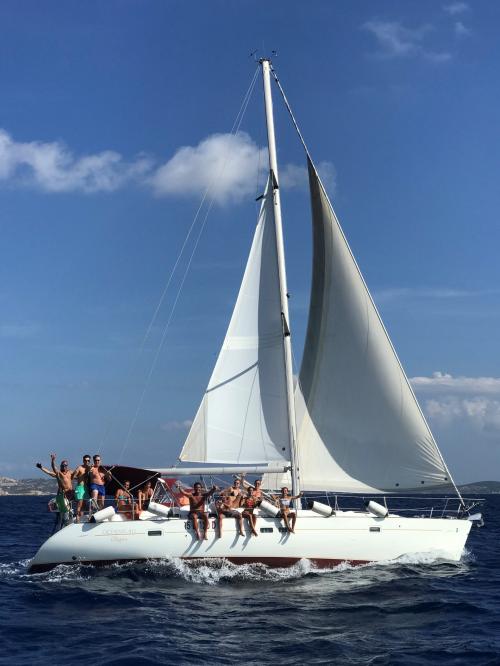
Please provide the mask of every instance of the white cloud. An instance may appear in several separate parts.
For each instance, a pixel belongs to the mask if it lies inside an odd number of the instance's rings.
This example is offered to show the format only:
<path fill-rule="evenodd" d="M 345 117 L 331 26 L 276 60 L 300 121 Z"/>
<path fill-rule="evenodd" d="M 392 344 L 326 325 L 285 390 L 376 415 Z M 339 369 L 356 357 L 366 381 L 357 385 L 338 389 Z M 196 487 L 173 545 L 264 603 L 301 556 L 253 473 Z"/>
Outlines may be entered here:
<path fill-rule="evenodd" d="M 258 146 L 246 132 L 239 132 L 235 134 L 214 134 L 204 139 L 196 146 L 186 146 L 179 148 L 172 158 L 156 170 L 150 181 L 156 193 L 160 195 L 202 195 L 210 186 L 210 195 L 220 204 L 240 200 L 255 193 L 256 175 L 260 165 L 266 164 L 264 150 Z"/>
<path fill-rule="evenodd" d="M 7 181 L 13 184 L 33 185 L 47 192 L 67 192 L 80 191 L 85 192 L 114 191 L 130 181 L 136 180 L 151 169 L 151 159 L 141 155 L 131 162 L 127 162 L 119 153 L 109 150 L 94 154 L 76 158 L 66 146 L 60 142 L 17 142 L 4 130 L 0 129 L 0 181 Z"/>
<path fill-rule="evenodd" d="M 454 24 L 454 30 L 457 37 L 465 37 L 470 35 L 471 34 L 471 30 L 464 25 L 461 21 L 456 21 Z"/>
<path fill-rule="evenodd" d="M 468 399 L 449 396 L 441 400 L 434 399 L 424 402 L 424 408 L 430 419 L 444 425 L 450 425 L 455 422 L 464 422 L 474 427 L 478 430 L 484 433 L 500 436 L 500 400 L 496 400 L 482 397 L 476 397 Z"/>
<path fill-rule="evenodd" d="M 374 298 L 377 303 L 385 303 L 399 300 L 420 299 L 429 299 L 440 300 L 464 298 L 495 294 L 499 292 L 495 290 L 474 291 L 455 289 L 444 287 L 416 287 L 412 288 L 400 287 L 402 288 L 395 287 L 377 290 L 373 292 Z"/>
<path fill-rule="evenodd" d="M 161 425 L 161 429 L 165 431 L 173 431 L 188 430 L 192 424 L 192 420 L 185 420 L 181 421 L 175 420 L 171 420 Z"/>
<path fill-rule="evenodd" d="M 424 40 L 433 30 L 432 25 L 423 25 L 417 28 L 408 28 L 404 26 L 398 21 L 383 21 L 374 19 L 363 24 L 362 28 L 372 33 L 377 40 L 382 51 L 377 55 L 389 58 L 418 56 L 435 63 L 443 63 L 451 60 L 451 54 L 446 52 L 437 52 L 430 50 L 423 45 Z"/>
<path fill-rule="evenodd" d="M 443 7 L 444 11 L 448 13 L 453 16 L 463 13 L 470 9 L 467 3 L 460 1 L 456 1 L 458 2 L 453 2 Z"/>
<path fill-rule="evenodd" d="M 415 377 L 410 380 L 417 394 L 422 400 L 423 409 L 431 421 L 436 425 L 446 428 L 454 427 L 483 433 L 489 437 L 492 435 L 500 440 L 500 378 L 494 377 L 478 377 L 454 376 L 440 372 L 436 372 L 430 377 Z"/>
<path fill-rule="evenodd" d="M 300 189 L 307 190 L 309 180 L 307 167 L 293 164 L 287 164 L 280 171 L 280 185 L 286 189 Z M 333 164 L 327 161 L 321 161 L 316 167 L 322 181 L 326 189 L 330 195 L 334 195 L 336 190 L 336 170 Z"/>
<path fill-rule="evenodd" d="M 0 129 L 0 183 L 16 186 L 36 187 L 42 191 L 51 193 L 72 192 L 94 193 L 99 192 L 112 192 L 129 185 L 134 185 L 151 189 L 158 196 L 202 196 L 209 187 L 209 196 L 219 205 L 254 197 L 257 171 L 267 169 L 267 149 L 258 146 L 246 132 L 232 134 L 215 134 L 207 137 L 194 146 L 183 146 L 167 161 L 157 167 L 158 161 L 142 154 L 128 162 L 119 152 L 107 150 L 94 154 L 77 157 L 61 142 L 17 142 L 4 130 Z M 282 169 L 282 183 L 285 188 L 301 188 L 307 183 L 307 170 L 303 167 L 286 163 Z M 335 169 L 331 163 L 323 162 L 317 167 L 328 189 L 333 192 L 335 185 Z"/>
<path fill-rule="evenodd" d="M 414 377 L 410 380 L 412 385 L 416 391 L 421 392 L 444 394 L 473 394 L 490 395 L 492 394 L 500 396 L 500 378 L 492 377 L 469 377 L 461 376 L 455 377 L 450 374 L 435 371 L 431 377 Z"/>

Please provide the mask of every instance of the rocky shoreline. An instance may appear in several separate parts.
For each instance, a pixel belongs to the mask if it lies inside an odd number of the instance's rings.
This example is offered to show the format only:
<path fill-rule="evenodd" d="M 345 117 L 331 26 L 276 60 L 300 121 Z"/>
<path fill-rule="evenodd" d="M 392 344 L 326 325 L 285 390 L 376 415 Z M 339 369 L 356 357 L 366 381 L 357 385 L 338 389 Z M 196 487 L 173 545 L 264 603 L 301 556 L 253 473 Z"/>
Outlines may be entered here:
<path fill-rule="evenodd" d="M 33 495 L 38 496 L 55 495 L 57 488 L 57 482 L 53 479 L 48 478 L 24 479 L 14 479 L 0 476 L 0 496 L 20 496 Z"/>
<path fill-rule="evenodd" d="M 50 478 L 20 479 L 16 479 L 0 476 L 0 496 L 26 496 L 33 495 L 38 496 L 55 495 L 57 488 L 56 480 Z M 460 492 L 465 495 L 468 494 L 477 494 L 481 495 L 494 494 L 500 494 L 500 481 L 480 481 L 459 486 Z M 435 489 L 427 492 L 438 493 L 441 492 Z M 442 491 L 444 494 L 448 489 Z"/>

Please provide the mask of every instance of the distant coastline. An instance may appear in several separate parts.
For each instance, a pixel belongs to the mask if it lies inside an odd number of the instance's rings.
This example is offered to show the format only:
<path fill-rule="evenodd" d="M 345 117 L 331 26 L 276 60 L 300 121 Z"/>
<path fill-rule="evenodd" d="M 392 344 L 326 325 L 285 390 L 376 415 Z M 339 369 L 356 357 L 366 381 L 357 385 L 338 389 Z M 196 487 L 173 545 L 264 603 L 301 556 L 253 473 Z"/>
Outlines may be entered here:
<path fill-rule="evenodd" d="M 56 484 L 54 480 L 49 478 L 16 479 L 0 476 L 0 496 L 48 496 L 56 494 Z M 500 481 L 481 481 L 458 486 L 462 494 L 500 494 Z M 449 487 L 442 489 L 438 489 L 428 490 L 427 492 L 437 493 L 441 492 L 444 493 L 450 491 Z"/>

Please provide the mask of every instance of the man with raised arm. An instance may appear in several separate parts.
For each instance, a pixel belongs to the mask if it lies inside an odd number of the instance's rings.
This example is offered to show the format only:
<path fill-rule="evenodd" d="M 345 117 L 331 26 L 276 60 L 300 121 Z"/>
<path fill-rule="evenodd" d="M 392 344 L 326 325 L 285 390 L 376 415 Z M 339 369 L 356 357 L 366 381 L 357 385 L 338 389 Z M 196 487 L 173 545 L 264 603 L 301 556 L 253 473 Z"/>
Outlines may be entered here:
<path fill-rule="evenodd" d="M 205 509 L 205 501 L 217 491 L 217 487 L 213 486 L 209 491 L 205 492 L 202 491 L 202 485 L 200 482 L 196 482 L 193 487 L 193 492 L 190 493 L 185 491 L 177 483 L 177 489 L 181 494 L 189 499 L 190 509 L 189 518 L 192 519 L 194 528 L 197 535 L 198 540 L 202 540 L 201 531 L 200 533 L 198 518 L 201 518 L 204 528 L 204 539 L 208 540 L 208 528 L 209 522 L 207 513 Z"/>
<path fill-rule="evenodd" d="M 56 502 L 59 513 L 59 518 L 54 529 L 56 529 L 57 525 L 62 526 L 65 515 L 70 509 L 70 502 L 73 498 L 72 474 L 67 459 L 61 462 L 59 470 L 56 467 L 56 454 L 51 452 L 51 471 L 40 464 L 36 462 L 36 467 L 49 476 L 57 479 L 58 487 Z"/>

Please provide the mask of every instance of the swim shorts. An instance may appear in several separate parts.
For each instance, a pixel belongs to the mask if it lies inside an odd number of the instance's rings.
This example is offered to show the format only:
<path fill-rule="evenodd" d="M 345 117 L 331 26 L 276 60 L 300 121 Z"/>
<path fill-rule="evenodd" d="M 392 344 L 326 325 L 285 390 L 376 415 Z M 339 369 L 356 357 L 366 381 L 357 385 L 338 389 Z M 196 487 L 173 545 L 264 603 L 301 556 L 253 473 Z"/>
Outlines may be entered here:
<path fill-rule="evenodd" d="M 92 491 L 97 490 L 98 494 L 98 495 L 105 496 L 105 486 L 100 484 L 91 483 L 90 486 L 90 490 Z"/>
<path fill-rule="evenodd" d="M 69 503 L 66 499 L 63 493 L 58 493 L 56 497 L 56 502 L 57 508 L 60 513 L 66 513 L 69 509 Z"/>
<path fill-rule="evenodd" d="M 79 484 L 74 488 L 75 499 L 79 501 L 82 500 L 86 500 L 90 499 L 87 489 L 86 485 L 84 484 Z"/>
<path fill-rule="evenodd" d="M 224 515 L 224 516 L 229 517 L 239 518 L 241 513 L 234 509 L 230 509 L 228 510 L 224 510 L 220 512 Z"/>

